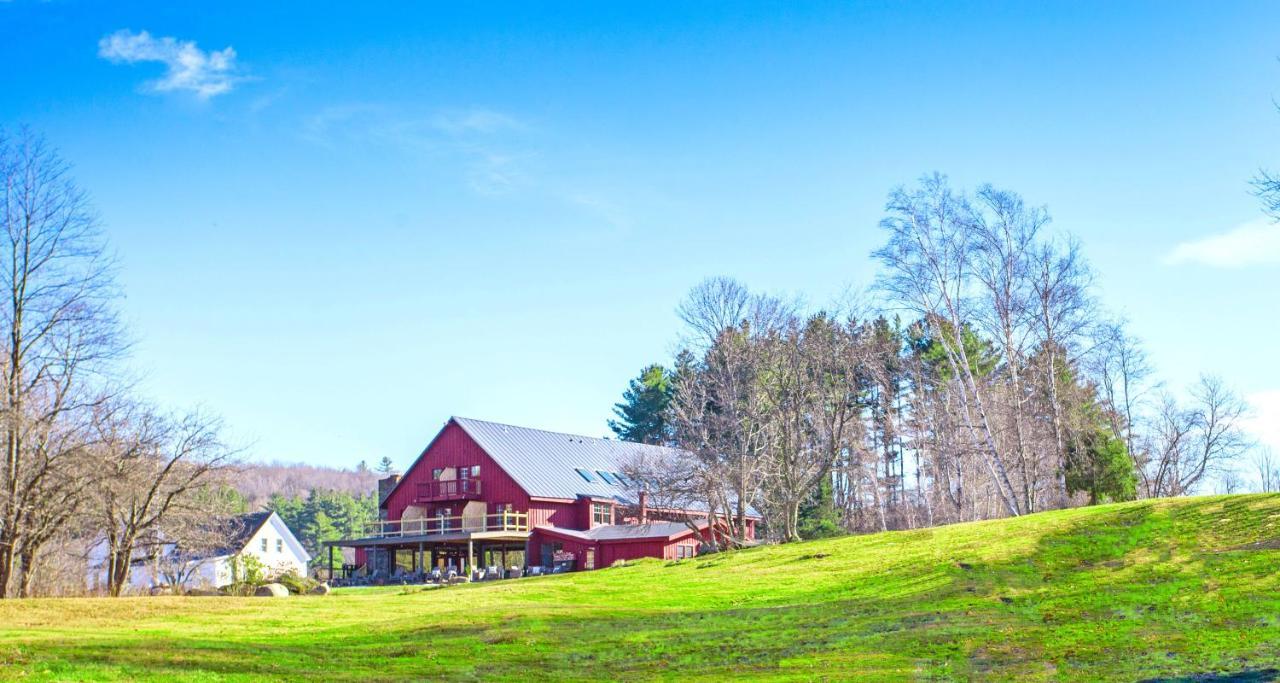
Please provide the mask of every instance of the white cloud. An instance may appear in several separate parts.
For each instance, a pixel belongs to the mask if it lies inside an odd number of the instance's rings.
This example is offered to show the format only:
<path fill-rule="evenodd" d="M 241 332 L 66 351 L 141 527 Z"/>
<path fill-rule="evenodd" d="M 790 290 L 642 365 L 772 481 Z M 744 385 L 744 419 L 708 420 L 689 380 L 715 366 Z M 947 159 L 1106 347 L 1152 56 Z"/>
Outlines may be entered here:
<path fill-rule="evenodd" d="M 1253 265 L 1280 264 L 1280 224 L 1268 218 L 1258 218 L 1241 224 L 1225 232 L 1178 244 L 1164 258 L 1165 264 L 1176 265 L 1191 263 L 1223 268 L 1235 268 Z"/>
<path fill-rule="evenodd" d="M 146 31 L 135 33 L 125 29 L 103 37 L 99 42 L 98 56 L 115 63 L 160 62 L 167 66 L 165 75 L 146 84 L 149 89 L 158 92 L 187 90 L 204 99 L 229 92 L 241 78 L 237 75 L 236 54 L 232 47 L 207 52 L 200 50 L 194 41 L 180 41 L 172 37 L 155 38 Z"/>

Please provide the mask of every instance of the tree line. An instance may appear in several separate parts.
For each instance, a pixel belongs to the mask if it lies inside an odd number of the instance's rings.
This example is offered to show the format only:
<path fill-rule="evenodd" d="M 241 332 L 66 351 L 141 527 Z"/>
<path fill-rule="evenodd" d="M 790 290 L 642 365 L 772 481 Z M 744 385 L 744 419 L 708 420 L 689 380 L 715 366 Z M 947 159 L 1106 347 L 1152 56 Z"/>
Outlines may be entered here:
<path fill-rule="evenodd" d="M 838 532 L 900 529 L 1023 514 L 1078 505 L 1191 493 L 1246 450 L 1245 403 L 1219 379 L 1207 375 L 1179 396 L 1157 381 L 1138 339 L 1100 304 L 1088 263 L 1075 239 L 1050 229 L 1049 214 L 1012 192 L 987 186 L 965 193 L 936 173 L 890 194 L 881 224 L 886 242 L 873 254 L 881 269 L 869 297 L 814 311 L 795 299 L 758 293 L 729 278 L 713 278 L 696 285 L 676 310 L 687 329 L 673 366 L 649 365 L 631 382 L 609 425 L 621 439 L 680 447 L 628 463 L 628 473 L 663 504 L 706 507 L 735 522 L 728 543 L 744 540 L 748 511 L 761 513 L 771 536 L 781 541 Z"/>

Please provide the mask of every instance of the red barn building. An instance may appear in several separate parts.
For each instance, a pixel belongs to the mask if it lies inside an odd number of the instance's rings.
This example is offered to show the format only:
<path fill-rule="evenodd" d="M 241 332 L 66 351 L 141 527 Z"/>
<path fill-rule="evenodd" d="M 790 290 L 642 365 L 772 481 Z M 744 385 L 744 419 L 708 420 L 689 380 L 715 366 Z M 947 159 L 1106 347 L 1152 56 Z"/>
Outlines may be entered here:
<path fill-rule="evenodd" d="M 668 448 L 545 431 L 456 417 L 450 419 L 403 476 L 380 481 L 380 520 L 366 537 L 332 542 L 329 547 L 355 547 L 356 564 L 371 572 L 420 571 L 432 567 L 539 566 L 548 571 L 586 570 L 609 566 L 616 561 L 646 557 L 676 559 L 694 556 L 710 532 L 706 512 L 693 509 L 649 509 L 643 493 L 633 496 L 634 485 L 621 472 L 623 462 L 638 455 L 671 455 Z M 754 536 L 756 516 L 747 519 L 750 536 Z"/>

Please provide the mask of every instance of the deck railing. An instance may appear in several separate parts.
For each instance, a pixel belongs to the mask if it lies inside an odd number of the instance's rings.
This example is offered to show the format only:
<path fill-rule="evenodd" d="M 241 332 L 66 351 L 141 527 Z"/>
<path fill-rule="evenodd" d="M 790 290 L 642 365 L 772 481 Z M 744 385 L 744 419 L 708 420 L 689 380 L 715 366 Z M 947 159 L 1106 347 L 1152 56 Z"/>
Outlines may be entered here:
<path fill-rule="evenodd" d="M 481 492 L 481 480 L 473 478 L 456 478 L 420 482 L 417 487 L 416 501 L 421 502 L 444 500 L 471 499 L 479 499 Z"/>
<path fill-rule="evenodd" d="M 401 521 L 380 521 L 367 524 L 365 530 L 365 537 L 382 538 L 448 534 L 467 532 L 509 531 L 518 532 L 529 531 L 528 513 L 518 512 L 503 512 L 481 516 L 441 516 Z"/>

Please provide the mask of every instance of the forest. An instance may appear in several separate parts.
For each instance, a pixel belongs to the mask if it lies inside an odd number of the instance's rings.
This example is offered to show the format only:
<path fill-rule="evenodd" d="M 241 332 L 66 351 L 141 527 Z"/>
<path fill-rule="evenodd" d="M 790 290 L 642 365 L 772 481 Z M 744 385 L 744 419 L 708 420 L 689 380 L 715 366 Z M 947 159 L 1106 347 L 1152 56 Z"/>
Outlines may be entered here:
<path fill-rule="evenodd" d="M 677 309 L 685 328 L 674 363 L 649 365 L 629 384 L 610 427 L 621 439 L 680 447 L 666 456 L 640 456 L 628 465 L 629 475 L 661 502 L 674 507 L 702 506 L 736 522 L 727 544 L 745 541 L 744 516 L 752 507 L 764 516 L 770 538 L 783 541 L 853 532 L 918 528 L 1108 502 L 1191 494 L 1215 482 L 1227 492 L 1240 489 L 1239 466 L 1252 445 L 1244 429 L 1247 404 L 1220 379 L 1205 374 L 1191 387 L 1170 387 L 1159 381 L 1138 338 L 1103 305 L 1081 243 L 1051 227 L 1048 209 L 1028 204 L 1016 193 L 984 185 L 972 193 L 954 188 L 936 173 L 890 193 L 880 225 L 885 243 L 873 253 L 880 270 L 872 290 L 814 310 L 799 299 L 757 292 L 729 277 L 710 278 L 695 286 Z M 1252 463 L 1265 487 L 1275 486 L 1275 468 L 1264 451 Z"/>

